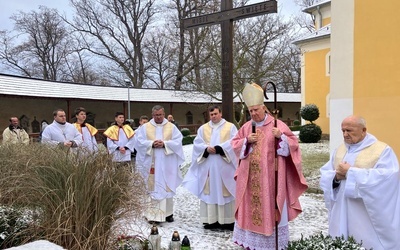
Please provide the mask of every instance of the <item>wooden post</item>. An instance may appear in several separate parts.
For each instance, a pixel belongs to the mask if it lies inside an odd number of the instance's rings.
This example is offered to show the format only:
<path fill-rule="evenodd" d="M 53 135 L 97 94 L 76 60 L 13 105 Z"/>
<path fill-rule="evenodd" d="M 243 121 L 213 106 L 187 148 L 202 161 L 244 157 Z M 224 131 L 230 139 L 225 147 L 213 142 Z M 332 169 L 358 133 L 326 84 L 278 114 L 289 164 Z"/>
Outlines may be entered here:
<path fill-rule="evenodd" d="M 221 77 L 222 81 L 222 108 L 224 117 L 227 121 L 232 122 L 234 118 L 233 103 L 233 20 L 229 19 L 221 22 L 221 35 L 222 51 L 221 55 L 222 61 Z M 221 11 L 230 10 L 233 6 L 232 0 L 221 0 Z"/>

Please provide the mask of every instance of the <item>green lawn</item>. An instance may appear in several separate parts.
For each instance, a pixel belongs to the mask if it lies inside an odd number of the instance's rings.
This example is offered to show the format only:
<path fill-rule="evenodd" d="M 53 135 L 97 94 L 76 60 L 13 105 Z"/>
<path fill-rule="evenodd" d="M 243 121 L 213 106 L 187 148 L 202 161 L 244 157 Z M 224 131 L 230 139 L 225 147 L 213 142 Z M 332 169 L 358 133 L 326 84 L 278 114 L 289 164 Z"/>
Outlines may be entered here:
<path fill-rule="evenodd" d="M 303 174 L 306 178 L 309 177 L 314 177 L 319 175 L 319 170 L 329 159 L 329 153 L 316 153 L 314 154 L 306 154 L 302 155 Z"/>
<path fill-rule="evenodd" d="M 319 188 L 319 180 L 320 174 L 319 169 L 328 161 L 330 156 L 329 149 L 329 141 L 323 141 L 319 143 L 312 143 L 308 144 L 304 143 L 300 143 L 300 147 L 302 152 L 302 159 L 303 173 L 308 183 L 309 187 L 307 192 L 314 193 L 321 193 L 321 190 Z"/>

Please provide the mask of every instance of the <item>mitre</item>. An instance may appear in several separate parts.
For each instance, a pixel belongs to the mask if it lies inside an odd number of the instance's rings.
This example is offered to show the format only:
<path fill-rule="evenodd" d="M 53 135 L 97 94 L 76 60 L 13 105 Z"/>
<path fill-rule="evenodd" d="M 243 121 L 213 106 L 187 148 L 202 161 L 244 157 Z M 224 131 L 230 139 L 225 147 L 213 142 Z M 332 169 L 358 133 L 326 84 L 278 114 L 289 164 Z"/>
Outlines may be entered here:
<path fill-rule="evenodd" d="M 260 105 L 264 104 L 264 92 L 262 88 L 262 87 L 255 83 L 249 83 L 251 84 L 246 84 L 242 94 L 243 95 L 243 99 L 247 107 L 255 106 L 256 105 Z"/>

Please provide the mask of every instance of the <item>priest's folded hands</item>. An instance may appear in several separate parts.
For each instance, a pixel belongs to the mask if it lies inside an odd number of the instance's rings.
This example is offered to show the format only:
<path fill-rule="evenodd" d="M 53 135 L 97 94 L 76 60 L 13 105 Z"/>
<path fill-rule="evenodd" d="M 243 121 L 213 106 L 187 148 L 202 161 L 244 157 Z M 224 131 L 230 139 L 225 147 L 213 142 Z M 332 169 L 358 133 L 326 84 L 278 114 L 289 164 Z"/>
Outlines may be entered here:
<path fill-rule="evenodd" d="M 350 165 L 350 164 L 345 161 L 340 163 L 339 164 L 336 168 L 336 180 L 341 180 L 346 179 L 347 172 L 351 166 Z"/>

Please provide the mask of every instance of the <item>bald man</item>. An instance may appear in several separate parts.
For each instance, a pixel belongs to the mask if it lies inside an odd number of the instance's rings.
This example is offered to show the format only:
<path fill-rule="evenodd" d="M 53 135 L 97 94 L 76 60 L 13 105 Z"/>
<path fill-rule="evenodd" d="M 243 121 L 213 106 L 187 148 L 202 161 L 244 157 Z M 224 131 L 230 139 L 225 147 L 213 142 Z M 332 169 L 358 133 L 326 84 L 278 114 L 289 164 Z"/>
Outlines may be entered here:
<path fill-rule="evenodd" d="M 399 165 L 394 151 L 386 144 L 377 140 L 377 138 L 367 132 L 365 119 L 359 116 L 349 116 L 342 121 L 341 128 L 345 142 L 337 148 L 332 155 L 330 161 L 321 168 L 321 174 L 320 185 L 323 191 L 327 208 L 329 212 L 329 234 L 334 237 L 343 235 L 346 239 L 350 236 L 354 237 L 357 242 L 362 242 L 363 247 L 376 250 L 393 249 L 400 249 L 400 242 L 397 238 L 400 233 L 400 196 Z"/>

